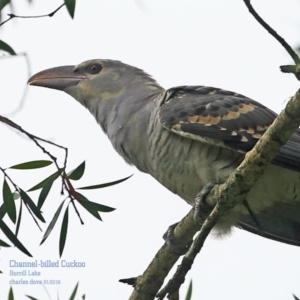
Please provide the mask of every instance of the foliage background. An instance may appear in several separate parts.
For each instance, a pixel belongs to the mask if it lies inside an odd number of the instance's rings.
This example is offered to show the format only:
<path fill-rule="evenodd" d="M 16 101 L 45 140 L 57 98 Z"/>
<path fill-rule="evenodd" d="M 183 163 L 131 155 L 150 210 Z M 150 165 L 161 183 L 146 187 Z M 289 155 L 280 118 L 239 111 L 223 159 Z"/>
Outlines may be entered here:
<path fill-rule="evenodd" d="M 151 1 L 91 1 L 77 1 L 75 20 L 71 20 L 66 10 L 62 9 L 52 18 L 22 20 L 14 19 L 1 28 L 1 38 L 12 46 L 17 53 L 26 52 L 30 60 L 32 73 L 54 66 L 79 63 L 90 58 L 106 58 L 117 59 L 144 69 L 166 88 L 178 85 L 209 85 L 239 92 L 263 103 L 277 112 L 284 107 L 284 101 L 295 93 L 298 83 L 293 77 L 279 73 L 279 65 L 291 63 L 289 58 L 279 44 L 260 27 L 248 12 L 242 1 L 196 0 L 185 2 L 179 0 Z M 127 299 L 132 287 L 118 283 L 118 279 L 136 276 L 143 271 L 162 243 L 161 236 L 169 225 L 179 220 L 191 208 L 148 176 L 140 173 L 125 164 L 116 154 L 92 117 L 69 96 L 60 92 L 30 87 L 23 108 L 18 114 L 10 115 L 19 104 L 28 76 L 24 57 L 0 59 L 0 80 L 1 84 L 0 113 L 9 117 L 32 133 L 54 141 L 69 148 L 69 167 L 75 166 L 82 160 L 87 159 L 87 167 L 82 185 L 116 180 L 135 173 L 131 179 L 120 185 L 89 193 L 90 199 L 117 208 L 115 212 L 103 216 L 104 222 L 100 224 L 97 220 L 84 213 L 85 226 L 81 226 L 74 212 L 70 218 L 71 226 L 63 259 L 85 261 L 87 266 L 84 270 L 41 270 L 43 279 L 62 279 L 61 287 L 46 286 L 53 298 L 58 290 L 62 299 L 67 298 L 76 282 L 80 280 L 80 290 L 86 292 L 88 299 Z M 194 285 L 193 299 L 216 299 L 220 298 L 243 299 L 292 299 L 291 293 L 299 295 L 300 263 L 299 248 L 267 240 L 236 229 L 232 237 L 220 240 L 209 238 L 189 277 L 193 277 Z M 266 21 L 295 47 L 299 41 L 299 0 L 259 0 L 251 2 Z M 34 145 L 0 123 L 0 165 L 5 166 L 44 157 Z M 43 246 L 38 247 L 42 235 L 38 232 L 31 219 L 27 218 L 26 226 L 21 229 L 20 238 L 37 259 L 58 259 L 58 228 Z M 19 250 L 1 248 L 0 268 L 4 273 L 0 278 L 0 299 L 6 299 L 9 287 L 9 260 L 30 261 Z M 15 13 L 21 15 L 48 14 L 62 3 L 55 1 L 35 1 L 29 6 L 26 1 L 18 2 Z M 40 178 L 49 175 L 46 170 L 12 173 L 25 188 L 29 188 Z M 21 286 L 14 288 L 16 299 L 21 299 L 25 293 L 37 297 L 46 298 L 45 292 L 41 287 Z M 60 200 L 59 194 L 60 188 L 59 182 L 44 210 L 45 217 L 51 218 Z M 56 154 L 62 158 L 63 152 L 51 149 Z M 189 279 L 181 292 L 185 294 Z"/>

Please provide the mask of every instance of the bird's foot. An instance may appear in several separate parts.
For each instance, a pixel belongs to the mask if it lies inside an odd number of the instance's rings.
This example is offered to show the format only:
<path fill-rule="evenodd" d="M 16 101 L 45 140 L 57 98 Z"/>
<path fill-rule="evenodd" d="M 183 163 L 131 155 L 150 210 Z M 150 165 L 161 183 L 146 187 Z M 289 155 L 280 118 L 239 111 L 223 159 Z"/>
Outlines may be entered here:
<path fill-rule="evenodd" d="M 202 189 L 197 195 L 195 199 L 194 210 L 194 219 L 197 224 L 202 225 L 203 221 L 203 218 L 201 218 L 201 212 L 203 209 L 203 207 L 211 206 L 206 204 L 205 198 L 210 192 L 215 185 L 219 183 L 215 182 L 209 182 L 209 183 L 205 185 Z"/>
<path fill-rule="evenodd" d="M 178 223 L 178 222 L 170 226 L 169 227 L 166 232 L 163 236 L 163 238 L 168 246 L 177 254 L 180 255 L 185 255 L 186 253 L 189 249 L 193 241 L 190 241 L 187 245 L 183 246 L 178 242 L 174 235 L 174 230 Z"/>

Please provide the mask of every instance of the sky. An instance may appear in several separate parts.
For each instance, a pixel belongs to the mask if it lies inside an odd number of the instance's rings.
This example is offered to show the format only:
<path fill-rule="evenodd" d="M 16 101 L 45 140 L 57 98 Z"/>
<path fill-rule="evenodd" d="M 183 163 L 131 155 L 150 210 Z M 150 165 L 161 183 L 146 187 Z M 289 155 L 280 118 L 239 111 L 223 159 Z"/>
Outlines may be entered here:
<path fill-rule="evenodd" d="M 14 19 L 3 26 L 0 31 L 0 38 L 12 46 L 17 53 L 26 53 L 29 61 L 31 74 L 55 66 L 75 64 L 94 58 L 114 59 L 141 68 L 151 75 L 165 88 L 181 85 L 206 85 L 222 88 L 240 93 L 262 103 L 278 113 L 283 109 L 286 102 L 297 90 L 299 85 L 293 76 L 280 73 L 279 66 L 293 63 L 286 52 L 253 18 L 242 1 L 206 0 L 151 0 L 120 0 L 86 1 L 78 0 L 74 20 L 70 18 L 64 7 L 54 17 L 37 19 Z M 80 209 L 85 225 L 81 225 L 73 209 L 70 209 L 68 236 L 63 256 L 59 259 L 58 242 L 61 218 L 52 234 L 43 245 L 39 246 L 43 234 L 38 229 L 25 211 L 19 237 L 37 261 L 58 260 L 85 262 L 85 268 L 38 268 L 41 280 L 60 280 L 62 284 L 54 285 L 13 285 L 16 300 L 25 299 L 25 293 L 40 299 L 58 299 L 68 299 L 75 284 L 79 281 L 79 295 L 85 293 L 88 299 L 128 299 L 132 288 L 117 281 L 122 278 L 128 278 L 141 275 L 163 243 L 162 235 L 170 225 L 182 219 L 191 208 L 149 176 L 126 164 L 114 151 L 108 140 L 90 114 L 67 94 L 53 90 L 34 87 L 28 88 L 22 107 L 17 112 L 29 74 L 24 56 L 0 59 L 0 79 L 1 85 L 0 114 L 8 117 L 31 133 L 69 148 L 68 171 L 86 160 L 86 170 L 83 178 L 75 186 L 97 184 L 116 180 L 134 174 L 132 178 L 119 185 L 85 193 L 89 200 L 117 208 L 114 212 L 102 214 L 103 222 L 98 221 Z M 299 248 L 273 241 L 236 229 L 231 236 L 222 239 L 208 238 L 201 252 L 180 291 L 182 299 L 186 293 L 189 282 L 193 280 L 193 299 L 258 299 L 293 299 L 292 294 L 300 296 L 300 255 Z M 252 4 L 263 18 L 294 47 L 300 44 L 299 32 L 300 24 L 299 18 L 300 4 L 299 0 L 253 0 Z M 4 124 L 0 124 L 0 166 L 5 167 L 27 161 L 47 158 L 34 144 Z M 0 265 L 0 299 L 7 299 L 11 278 L 9 260 L 29 262 L 33 260 L 16 249 L 2 247 Z M 15 15 L 37 15 L 49 13 L 61 4 L 60 0 L 44 1 L 35 1 L 29 6 L 25 0 L 15 4 Z M 29 171 L 13 171 L 9 173 L 24 190 L 29 188 L 56 170 L 53 166 L 41 170 Z M 57 181 L 43 209 L 44 216 L 48 222 L 63 199 L 60 195 L 60 182 Z M 63 151 L 51 147 L 47 147 L 63 164 Z M 32 193 L 32 198 L 37 199 L 39 193 Z M 0 239 L 7 240 L 1 233 Z"/>

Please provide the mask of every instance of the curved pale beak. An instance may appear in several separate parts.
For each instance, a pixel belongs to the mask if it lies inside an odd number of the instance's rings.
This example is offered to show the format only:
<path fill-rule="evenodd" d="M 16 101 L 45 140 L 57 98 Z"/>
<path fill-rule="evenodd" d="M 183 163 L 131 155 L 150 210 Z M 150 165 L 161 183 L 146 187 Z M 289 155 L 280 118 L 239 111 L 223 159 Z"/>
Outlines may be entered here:
<path fill-rule="evenodd" d="M 88 77 L 80 72 L 76 71 L 75 66 L 60 66 L 62 67 L 57 67 L 45 70 L 38 73 L 29 78 L 28 83 L 30 85 L 39 86 L 59 90 L 63 91 L 67 88 L 72 86 L 76 86 L 81 80 L 88 79 Z"/>

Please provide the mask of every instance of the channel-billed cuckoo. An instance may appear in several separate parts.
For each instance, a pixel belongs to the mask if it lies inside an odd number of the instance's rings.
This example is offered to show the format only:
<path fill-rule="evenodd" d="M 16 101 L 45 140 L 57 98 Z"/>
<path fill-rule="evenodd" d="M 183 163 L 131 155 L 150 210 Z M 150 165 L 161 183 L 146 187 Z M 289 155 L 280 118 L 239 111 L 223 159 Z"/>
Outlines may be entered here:
<path fill-rule="evenodd" d="M 146 73 L 139 69 L 118 61 L 97 59 L 84 62 L 75 66 L 64 66 L 45 70 L 36 74 L 29 79 L 29 84 L 63 91 L 69 94 L 89 110 L 96 119 L 116 150 L 126 162 L 135 166 L 141 171 L 149 174 L 171 191 L 192 205 L 198 192 L 209 182 L 224 182 L 242 161 L 246 152 L 252 148 L 276 117 L 275 113 L 259 103 L 237 93 L 207 86 L 180 86 L 166 90 Z M 298 129 L 283 147 L 247 195 L 245 199 L 252 211 L 240 204 L 225 215 L 215 228 L 221 232 L 227 232 L 233 226 L 239 226 L 249 231 L 277 241 L 300 246 L 300 132 Z"/>

